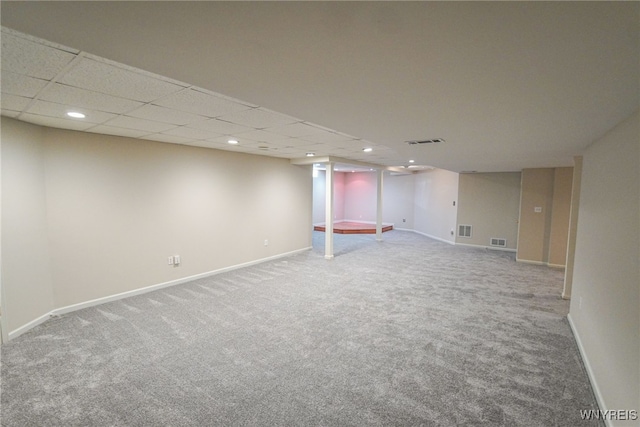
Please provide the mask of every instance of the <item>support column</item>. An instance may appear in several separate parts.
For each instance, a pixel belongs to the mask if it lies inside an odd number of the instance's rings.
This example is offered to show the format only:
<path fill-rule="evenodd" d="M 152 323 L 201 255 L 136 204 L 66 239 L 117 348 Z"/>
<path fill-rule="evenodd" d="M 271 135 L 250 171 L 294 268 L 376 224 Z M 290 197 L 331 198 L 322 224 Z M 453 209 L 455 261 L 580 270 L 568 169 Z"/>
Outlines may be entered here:
<path fill-rule="evenodd" d="M 325 210 L 325 259 L 331 259 L 334 257 L 333 248 L 333 231 L 334 209 L 334 165 L 333 163 L 326 163 L 326 180 L 325 191 L 326 195 Z"/>
<path fill-rule="evenodd" d="M 376 229 L 376 241 L 382 241 L 382 231 L 383 199 L 383 170 L 378 168 L 377 173 L 377 206 Z"/>

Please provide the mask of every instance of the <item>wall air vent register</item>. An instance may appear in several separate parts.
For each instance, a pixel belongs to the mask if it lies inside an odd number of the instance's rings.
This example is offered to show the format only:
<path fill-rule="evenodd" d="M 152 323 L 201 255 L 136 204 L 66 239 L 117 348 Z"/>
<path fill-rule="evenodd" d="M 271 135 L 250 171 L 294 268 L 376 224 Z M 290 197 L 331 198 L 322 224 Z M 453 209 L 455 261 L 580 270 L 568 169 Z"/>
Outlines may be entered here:
<path fill-rule="evenodd" d="M 472 238 L 472 226 L 470 225 L 462 225 L 462 224 L 458 226 L 458 237 Z"/>

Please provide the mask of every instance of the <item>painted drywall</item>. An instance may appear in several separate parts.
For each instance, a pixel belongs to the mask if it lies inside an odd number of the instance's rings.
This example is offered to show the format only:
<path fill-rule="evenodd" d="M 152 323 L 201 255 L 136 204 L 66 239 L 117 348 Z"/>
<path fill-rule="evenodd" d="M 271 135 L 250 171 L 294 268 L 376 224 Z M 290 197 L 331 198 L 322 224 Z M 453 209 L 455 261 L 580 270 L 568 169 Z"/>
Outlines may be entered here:
<path fill-rule="evenodd" d="M 353 173 L 344 173 L 345 190 L 344 211 L 344 219 L 349 220 L 372 222 L 377 221 L 377 174 L 374 172 L 357 172 Z M 383 208 L 383 217 L 385 216 Z"/>
<path fill-rule="evenodd" d="M 560 267 L 564 267 L 566 263 L 571 208 L 572 186 L 574 168 L 570 167 L 562 167 L 554 169 L 554 178 L 552 204 L 551 220 L 549 238 L 549 251 L 547 261 L 550 266 Z"/>
<path fill-rule="evenodd" d="M 312 220 L 313 224 L 321 224 L 325 223 L 326 189 L 326 172 L 323 170 L 318 170 L 313 178 L 313 208 L 312 206 L 313 214 Z M 333 199 L 334 207 L 334 221 L 342 221 L 345 217 L 344 213 L 345 205 L 345 194 L 346 190 L 345 185 L 345 173 L 334 171 L 334 195 Z"/>
<path fill-rule="evenodd" d="M 506 248 L 514 250 L 517 248 L 521 177 L 521 173 L 515 172 L 513 173 L 467 173 L 459 175 L 459 184 L 457 224 L 472 225 L 472 234 L 471 238 L 457 237 L 456 231 L 456 243 L 483 246 L 490 246 L 490 238 L 505 238 L 507 244 Z"/>
<path fill-rule="evenodd" d="M 581 187 L 582 166 L 583 156 L 576 156 L 574 159 L 574 170 L 572 178 L 571 203 L 570 212 L 569 233 L 567 241 L 567 251 L 565 273 L 564 283 L 562 295 L 563 299 L 570 299 L 571 297 L 575 256 L 576 237 L 577 233 L 579 206 Z"/>
<path fill-rule="evenodd" d="M 26 225 L 38 231 L 33 243 L 24 248 L 18 239 L 3 237 L 3 269 L 9 261 L 23 267 L 17 273 L 3 276 L 10 328 L 15 329 L 52 306 L 45 301 L 52 296 L 55 309 L 280 255 L 311 247 L 312 180 L 310 166 L 292 166 L 288 160 L 148 141 L 47 128 L 42 128 L 43 138 L 41 153 L 35 151 L 24 166 L 9 152 L 3 159 L 3 174 L 19 177 L 23 175 L 35 177 L 32 192 L 40 198 L 27 208 L 35 217 Z M 30 282 L 36 265 L 46 274 L 46 263 L 38 262 L 47 255 L 45 233 L 49 243 L 48 250 L 51 284 L 47 293 L 30 293 L 28 301 L 15 295 L 25 282 Z M 3 189 L 3 230 L 20 226 L 10 199 L 25 185 L 9 181 Z M 34 135 L 23 132 L 14 138 L 13 146 L 33 145 Z M 3 117 L 3 141 L 6 127 L 24 128 L 23 124 Z M 168 256 L 181 255 L 182 263 L 177 267 L 168 265 Z M 28 313 L 16 317 L 11 313 Z"/>
<path fill-rule="evenodd" d="M 50 253 L 47 234 L 45 184 L 45 149 L 43 128 L 2 117 L 1 127 L 2 151 L 2 259 L 3 329 L 6 334 L 49 313 L 54 307 L 52 281 L 50 269 Z"/>
<path fill-rule="evenodd" d="M 312 224 L 320 224 L 325 222 L 326 190 L 326 171 L 316 170 L 313 173 L 312 186 L 313 184 L 312 197 Z"/>
<path fill-rule="evenodd" d="M 633 116 L 620 124 L 602 138 L 587 148 L 584 153 L 572 292 L 569 318 L 579 343 L 602 410 L 640 410 L 640 235 L 640 113 L 636 112 Z M 612 421 L 613 426 L 637 425 L 637 420 L 632 422 Z"/>
<path fill-rule="evenodd" d="M 459 174 L 441 169 L 435 169 L 414 175 L 414 230 L 425 235 L 454 244 L 455 240 L 454 232 L 456 227 L 457 209 L 453 202 L 457 201 L 458 191 L 458 180 Z"/>
<path fill-rule="evenodd" d="M 308 167 L 293 166 L 286 160 L 192 147 L 49 129 L 47 144 L 47 205 L 56 306 L 62 306 L 264 258 L 310 246 L 311 226 L 311 175 Z M 179 267 L 168 266 L 167 257 L 178 253 L 183 261 Z"/>
<path fill-rule="evenodd" d="M 415 209 L 414 205 L 415 183 L 415 175 L 398 175 L 384 174 L 383 189 L 383 221 L 394 224 L 394 228 L 414 230 L 414 217 Z"/>
<path fill-rule="evenodd" d="M 546 264 L 548 259 L 553 193 L 554 168 L 538 168 L 536 169 L 524 169 L 522 173 L 521 196 L 518 237 L 519 243 L 517 251 L 517 260 L 535 263 Z"/>

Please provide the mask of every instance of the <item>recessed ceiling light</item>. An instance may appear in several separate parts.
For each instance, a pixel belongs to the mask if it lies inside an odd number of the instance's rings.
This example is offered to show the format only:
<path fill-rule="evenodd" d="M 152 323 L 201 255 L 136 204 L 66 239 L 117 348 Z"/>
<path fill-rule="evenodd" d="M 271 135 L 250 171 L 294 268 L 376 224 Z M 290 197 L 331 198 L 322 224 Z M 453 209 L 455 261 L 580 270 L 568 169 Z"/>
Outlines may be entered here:
<path fill-rule="evenodd" d="M 373 149 L 371 147 L 367 147 L 362 150 L 365 152 L 371 152 Z"/>
<path fill-rule="evenodd" d="M 81 119 L 86 117 L 86 115 L 82 113 L 74 111 L 71 111 L 66 113 L 69 117 Z"/>
<path fill-rule="evenodd" d="M 239 141 L 234 139 L 230 139 L 229 141 L 228 139 L 228 143 L 234 145 L 238 144 L 239 142 Z"/>
<path fill-rule="evenodd" d="M 315 156 L 315 153 L 311 152 L 307 152 L 306 155 L 306 157 L 311 157 Z"/>
<path fill-rule="evenodd" d="M 408 161 L 410 162 L 408 163 L 413 163 L 416 161 L 412 159 Z"/>

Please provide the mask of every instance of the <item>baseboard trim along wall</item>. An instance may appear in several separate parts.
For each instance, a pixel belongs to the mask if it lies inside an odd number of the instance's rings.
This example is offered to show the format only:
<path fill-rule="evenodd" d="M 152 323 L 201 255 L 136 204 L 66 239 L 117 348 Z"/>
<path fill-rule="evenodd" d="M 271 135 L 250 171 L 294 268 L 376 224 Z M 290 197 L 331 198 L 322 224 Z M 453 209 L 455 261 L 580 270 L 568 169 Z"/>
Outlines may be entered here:
<path fill-rule="evenodd" d="M 448 244 L 455 245 L 456 243 L 439 237 L 435 236 L 422 232 L 415 230 L 404 229 L 407 231 L 412 231 L 415 233 L 425 236 L 429 238 L 443 242 Z"/>
<path fill-rule="evenodd" d="M 499 247 L 482 245 L 478 245 L 461 243 L 456 243 L 456 245 L 470 247 L 486 249 L 498 251 L 511 252 L 517 252 L 517 249 Z"/>
<path fill-rule="evenodd" d="M 170 281 L 116 294 L 55 309 L 37 318 L 14 330 L 9 332 L 8 336 L 8 340 L 14 339 L 50 319 L 64 314 L 102 304 L 169 287 L 189 282 L 198 279 L 212 276 L 234 270 L 290 256 L 313 249 L 312 246 L 300 249 L 231 266 Z"/>
<path fill-rule="evenodd" d="M 546 266 L 551 268 L 564 269 L 566 268 L 566 265 L 553 264 L 551 263 L 541 261 L 525 260 L 527 259 L 516 258 L 517 263 L 518 262 L 525 263 L 529 264 L 536 265 Z"/>
<path fill-rule="evenodd" d="M 607 411 L 607 406 L 600 391 L 588 358 L 582 344 L 582 342 L 573 322 L 571 315 L 569 313 L 567 317 L 570 328 L 578 347 L 581 358 L 587 372 L 587 375 L 591 384 L 598 406 L 601 411 Z M 613 426 L 610 419 L 605 419 L 605 424 L 609 427 Z"/>

